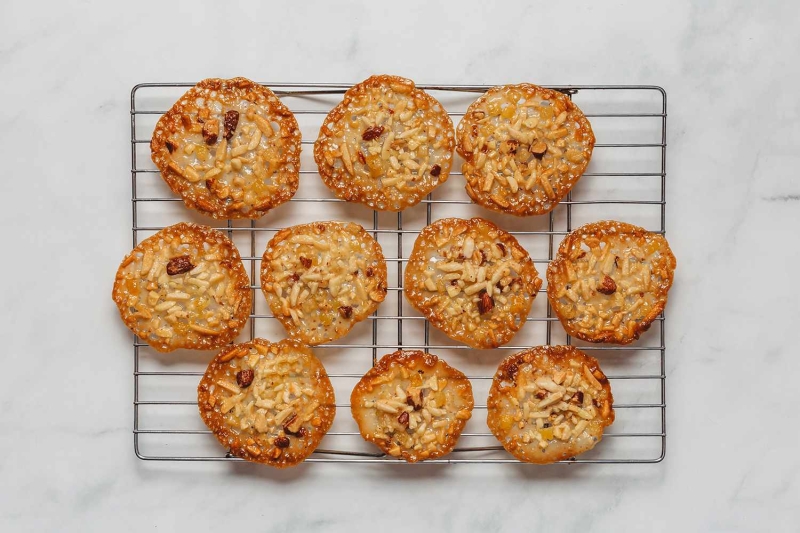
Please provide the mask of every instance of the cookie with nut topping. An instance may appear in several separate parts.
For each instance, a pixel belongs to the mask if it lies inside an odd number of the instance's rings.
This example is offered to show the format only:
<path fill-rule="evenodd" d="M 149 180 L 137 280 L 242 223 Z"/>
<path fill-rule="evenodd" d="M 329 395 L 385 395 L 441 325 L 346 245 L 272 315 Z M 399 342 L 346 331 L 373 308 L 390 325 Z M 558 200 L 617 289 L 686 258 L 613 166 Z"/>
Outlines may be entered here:
<path fill-rule="evenodd" d="M 280 231 L 269 242 L 263 256 L 261 274 L 262 290 L 275 317 L 281 321 L 290 336 L 308 344 L 315 345 L 334 340 L 346 335 L 355 324 L 367 318 L 385 298 L 387 291 L 387 267 L 381 248 L 377 241 L 358 224 L 332 221 L 293 226 Z"/>
<path fill-rule="evenodd" d="M 112 296 L 127 327 L 144 341 L 160 352 L 168 352 L 181 348 L 208 350 L 221 347 L 233 340 L 244 326 L 253 304 L 249 278 L 234 244 L 222 233 L 209 227 L 190 223 L 180 223 L 164 229 L 143 241 L 124 258 L 116 274 Z"/>
<path fill-rule="evenodd" d="M 457 127 L 457 151 L 464 159 L 462 171 L 466 181 L 466 191 L 473 201 L 491 210 L 521 216 L 546 214 L 551 211 L 572 188 L 583 174 L 591 158 L 595 139 L 590 123 L 578 107 L 563 93 L 530 84 L 495 86 L 471 105 Z"/>
<path fill-rule="evenodd" d="M 442 105 L 426 92 L 417 88 L 413 81 L 396 76 L 380 75 L 373 76 L 349 89 L 345 94 L 343 101 L 332 110 L 324 121 L 314 148 L 314 157 L 323 181 L 340 199 L 364 204 L 375 210 L 388 211 L 400 211 L 417 204 L 436 187 L 447 180 L 452 164 L 455 140 L 452 122 Z"/>
<path fill-rule="evenodd" d="M 628 344 L 639 338 L 665 308 L 669 289 L 673 281 L 676 260 L 666 240 L 663 236 L 630 224 L 614 221 L 601 221 L 584 225 L 568 235 L 562 242 L 555 258 L 547 268 L 548 298 L 561 323 L 570 335 L 589 342 Z"/>
<path fill-rule="evenodd" d="M 204 80 L 188 91 L 158 121 L 150 144 L 152 159 L 173 192 L 180 195 L 186 205 L 216 219 L 237 218 L 260 218 L 273 208 L 291 199 L 298 188 L 301 144 L 301 134 L 295 117 L 270 89 L 242 77 L 225 80 L 213 78 Z"/>
<path fill-rule="evenodd" d="M 524 324 L 542 282 L 530 257 L 514 237 L 487 220 L 476 218 L 469 220 L 450 218 L 437 221 L 423 229 L 415 242 L 405 270 L 404 291 L 410 303 L 434 325 L 454 340 L 463 342 L 475 348 L 495 348 L 509 342 Z"/>
<path fill-rule="evenodd" d="M 438 458 L 452 451 L 467 421 L 471 416 L 474 403 L 471 385 L 466 376 L 434 355 L 416 351 L 396 351 L 381 358 L 374 367 L 367 372 L 351 393 L 351 410 L 363 438 L 375 444 L 388 455 L 413 462 Z"/>
<path fill-rule="evenodd" d="M 509 356 L 500 365 L 494 377 L 487 402 L 487 422 L 490 429 L 506 450 L 519 460 L 531 463 L 546 464 L 568 459 L 593 448 L 600 442 L 605 428 L 614 422 L 613 399 L 609 382 L 596 360 L 572 346 L 539 346 Z"/>
<path fill-rule="evenodd" d="M 317 447 L 331 426 L 335 415 L 334 391 L 323 365 L 312 353 L 310 348 L 290 339 L 274 343 L 262 339 L 255 339 L 249 342 L 228 346 L 212 360 L 198 386 L 198 405 L 202 419 L 222 445 L 236 457 L 281 468 L 295 465 L 306 459 Z"/>

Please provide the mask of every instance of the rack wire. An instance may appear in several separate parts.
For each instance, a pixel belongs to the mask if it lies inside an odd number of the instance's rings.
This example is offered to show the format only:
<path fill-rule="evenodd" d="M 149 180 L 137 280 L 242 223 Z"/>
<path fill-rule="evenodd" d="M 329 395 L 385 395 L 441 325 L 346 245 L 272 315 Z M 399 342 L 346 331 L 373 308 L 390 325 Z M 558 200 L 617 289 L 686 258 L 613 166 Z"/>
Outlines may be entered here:
<path fill-rule="evenodd" d="M 300 192 L 286 206 L 279 207 L 259 221 L 229 221 L 223 226 L 186 209 L 161 181 L 158 170 L 150 163 L 148 143 L 156 121 L 192 83 L 141 83 L 131 90 L 131 173 L 132 239 L 134 247 L 148 235 L 182 220 L 193 220 L 225 230 L 238 246 L 251 278 L 254 301 L 249 324 L 238 341 L 259 337 L 282 338 L 283 331 L 266 306 L 259 287 L 260 255 L 272 234 L 286 226 L 331 218 L 356 219 L 380 241 L 389 265 L 389 297 L 376 312 L 341 340 L 314 348 L 327 369 L 338 398 L 347 398 L 358 379 L 382 355 L 401 348 L 432 351 L 466 373 L 472 382 L 476 400 L 474 413 L 453 452 L 441 459 L 421 463 L 518 463 L 493 438 L 485 422 L 485 397 L 497 366 L 505 355 L 539 344 L 575 344 L 599 359 L 613 386 L 617 420 L 594 450 L 563 463 L 605 464 L 658 463 L 664 459 L 666 447 L 665 319 L 663 313 L 641 339 L 630 346 L 597 346 L 576 342 L 564 332 L 542 293 L 537 297 L 525 326 L 508 347 L 482 351 L 451 342 L 404 302 L 402 267 L 421 227 L 446 216 L 480 216 L 491 219 L 517 237 L 531 253 L 541 277 L 562 238 L 580 224 L 601 219 L 617 219 L 632 222 L 663 234 L 666 228 L 666 138 L 667 96 L 662 87 L 638 85 L 550 85 L 575 100 L 592 122 L 597 141 L 592 162 L 576 188 L 549 215 L 523 219 L 490 213 L 472 204 L 464 193 L 458 157 L 449 180 L 415 207 L 400 213 L 381 213 L 343 203 L 323 187 L 309 152 L 323 119 L 351 84 L 266 83 L 296 115 L 303 131 Z M 211 356 L 208 352 L 179 352 L 159 355 L 133 336 L 134 450 L 139 459 L 158 461 L 241 461 L 223 450 L 201 422 L 196 410 L 196 386 Z M 334 426 L 307 462 L 333 462 L 407 464 L 383 454 L 362 440 L 349 414 L 349 403 L 338 401 Z M 471 101 L 490 87 L 482 85 L 418 85 L 440 100 L 456 124 Z"/>

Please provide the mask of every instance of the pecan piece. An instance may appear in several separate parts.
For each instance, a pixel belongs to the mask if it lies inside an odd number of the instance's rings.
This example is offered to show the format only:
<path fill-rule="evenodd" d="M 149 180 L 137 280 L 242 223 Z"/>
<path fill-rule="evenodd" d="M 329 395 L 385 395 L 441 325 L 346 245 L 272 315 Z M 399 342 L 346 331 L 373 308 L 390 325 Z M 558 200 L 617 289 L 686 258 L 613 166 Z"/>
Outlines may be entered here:
<path fill-rule="evenodd" d="M 407 389 L 407 396 L 406 401 L 407 405 L 412 406 L 416 412 L 421 409 L 423 404 L 423 394 L 422 389 L 414 387 Z"/>
<path fill-rule="evenodd" d="M 289 277 L 289 278 L 291 281 L 291 282 L 295 283 L 300 280 L 300 276 L 298 273 L 294 272 Z"/>
<path fill-rule="evenodd" d="M 365 273 L 367 277 L 373 277 L 374 275 L 374 271 L 373 267 L 369 266 L 371 267 L 367 267 Z"/>
<path fill-rule="evenodd" d="M 506 369 L 506 373 L 509 379 L 513 381 L 515 381 L 517 373 L 519 369 L 519 365 L 516 361 L 515 363 L 509 364 L 507 368 Z"/>
<path fill-rule="evenodd" d="M 226 112 L 224 120 L 224 136 L 226 140 L 230 140 L 235 132 L 238 124 L 239 118 L 239 112 L 235 110 L 231 110 Z"/>
<path fill-rule="evenodd" d="M 612 278 L 606 275 L 605 275 L 600 283 L 597 288 L 597 291 L 603 294 L 608 295 L 613 294 L 617 288 L 616 284 Z"/>
<path fill-rule="evenodd" d="M 288 437 L 282 436 L 280 436 L 275 438 L 274 443 L 275 446 L 282 449 L 290 446 L 290 441 Z"/>
<path fill-rule="evenodd" d="M 571 398 L 574 403 L 583 404 L 584 397 L 584 393 L 581 391 L 577 391 L 575 395 Z"/>
<path fill-rule="evenodd" d="M 409 423 L 409 416 L 408 412 L 403 411 L 398 417 L 398 422 L 402 425 L 406 427 L 408 427 Z"/>
<path fill-rule="evenodd" d="M 300 263 L 304 266 L 303 267 L 307 269 L 311 267 L 312 263 L 312 259 L 304 257 L 305 256 L 300 256 L 299 259 Z"/>
<path fill-rule="evenodd" d="M 530 151 L 536 159 L 542 159 L 547 151 L 547 146 L 543 141 L 539 141 L 531 146 Z"/>
<path fill-rule="evenodd" d="M 185 255 L 170 259 L 166 267 L 167 274 L 171 276 L 185 273 L 190 271 L 196 266 L 192 264 L 190 256 Z"/>
<path fill-rule="evenodd" d="M 365 141 L 370 141 L 376 139 L 382 135 L 384 131 L 384 126 L 374 126 L 365 130 L 362 135 L 362 139 Z"/>
<path fill-rule="evenodd" d="M 597 369 L 592 372 L 593 377 L 594 376 L 602 385 L 608 384 L 608 380 L 606 376 L 598 369 Z"/>
<path fill-rule="evenodd" d="M 284 432 L 288 434 L 295 435 L 299 436 L 301 432 L 304 428 L 302 426 L 303 420 L 295 414 L 292 414 L 284 423 L 283 428 Z"/>
<path fill-rule="evenodd" d="M 431 167 L 430 173 L 432 177 L 438 177 L 441 173 L 441 166 L 437 164 L 436 164 Z"/>
<path fill-rule="evenodd" d="M 357 158 L 361 164 L 367 165 L 366 164 L 366 158 L 363 153 L 359 150 L 357 153 Z"/>
<path fill-rule="evenodd" d="M 172 140 L 169 139 L 165 141 L 165 145 L 169 153 L 172 154 L 178 146 L 176 142 Z"/>
<path fill-rule="evenodd" d="M 502 255 L 505 255 L 506 251 L 506 248 L 504 244 L 499 242 L 495 243 Z"/>
<path fill-rule="evenodd" d="M 485 289 L 479 292 L 477 306 L 480 314 L 482 315 L 491 312 L 494 307 L 494 302 L 493 298 L 489 295 Z"/>
<path fill-rule="evenodd" d="M 216 143 L 218 139 L 219 133 L 219 121 L 216 119 L 211 119 L 203 123 L 202 130 L 202 135 L 204 140 L 207 145 L 212 145 Z"/>
<path fill-rule="evenodd" d="M 249 387 L 252 383 L 254 379 L 254 369 L 247 369 L 245 370 L 241 370 L 236 373 L 236 379 L 237 383 L 241 388 L 245 388 Z"/>
<path fill-rule="evenodd" d="M 351 318 L 353 314 L 353 310 L 352 306 L 342 306 L 338 308 L 338 311 L 341 316 L 346 319 L 350 319 Z"/>

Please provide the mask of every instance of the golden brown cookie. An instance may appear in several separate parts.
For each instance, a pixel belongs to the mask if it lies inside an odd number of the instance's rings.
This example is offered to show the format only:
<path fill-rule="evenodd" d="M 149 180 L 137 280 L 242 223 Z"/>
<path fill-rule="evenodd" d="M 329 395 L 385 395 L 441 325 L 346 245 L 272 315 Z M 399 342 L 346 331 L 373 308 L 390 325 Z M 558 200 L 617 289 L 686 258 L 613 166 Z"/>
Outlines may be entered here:
<path fill-rule="evenodd" d="M 127 327 L 157 351 L 167 352 L 182 348 L 207 350 L 221 347 L 235 338 L 247 320 L 252 306 L 252 294 L 249 280 L 236 247 L 224 234 L 209 227 L 190 223 L 180 223 L 164 229 L 143 241 L 126 256 L 117 271 L 112 296 Z"/>
<path fill-rule="evenodd" d="M 640 227 L 616 221 L 602 221 L 585 225 L 572 232 L 562 241 L 556 257 L 550 264 L 547 271 L 549 301 L 566 331 L 571 335 L 586 341 L 628 344 L 637 339 L 651 324 L 664 309 L 673 279 L 676 260 L 665 238 L 661 235 L 649 232 Z"/>
<path fill-rule="evenodd" d="M 385 298 L 387 290 L 387 267 L 381 248 L 377 241 L 358 224 L 346 222 L 317 222 L 287 228 L 278 232 L 268 244 L 262 260 L 261 280 L 262 290 L 273 313 L 282 323 L 290 336 L 308 344 L 315 345 L 337 339 L 347 334 L 353 326 L 371 314 Z"/>
<path fill-rule="evenodd" d="M 521 461 L 540 464 L 545 464 L 567 459 L 591 449 L 602 439 L 604 428 L 612 424 L 615 417 L 609 381 L 600 369 L 598 361 L 572 346 L 539 346 L 509 356 L 500 365 L 494 377 L 487 403 L 487 421 L 489 428 L 505 449 Z"/>
<path fill-rule="evenodd" d="M 476 348 L 494 348 L 509 342 L 525 322 L 542 281 L 530 257 L 514 237 L 487 220 L 476 218 L 469 220 L 450 218 L 437 221 L 423 229 L 416 240 L 405 271 L 404 291 L 410 303 L 434 325 L 450 337 Z"/>
<path fill-rule="evenodd" d="M 372 77 L 352 87 L 345 93 L 343 101 L 331 111 L 322 125 L 314 150 L 314 156 L 324 183 L 339 197 L 347 201 L 362 203 L 376 210 L 399 211 L 417 204 L 436 187 L 447 180 L 451 168 L 455 141 L 452 122 L 442 105 L 426 92 L 416 88 L 413 81 L 395 76 L 381 75 Z"/>
<path fill-rule="evenodd" d="M 301 143 L 301 134 L 295 117 L 271 90 L 244 78 L 227 79 L 205 79 L 188 91 L 157 123 L 151 142 L 152 159 L 170 188 L 183 198 L 186 205 L 216 219 L 235 218 L 259 218 L 275 207 L 291 199 L 298 187 Z"/>
<path fill-rule="evenodd" d="M 291 340 L 272 343 L 263 339 L 255 339 L 249 342 L 228 346 L 211 362 L 198 387 L 198 404 L 201 416 L 218 440 L 236 457 L 281 468 L 298 464 L 308 457 L 317 447 L 332 424 L 335 414 L 334 390 L 323 366 L 308 347 Z"/>
<path fill-rule="evenodd" d="M 381 358 L 373 368 L 369 370 L 356 386 L 351 395 L 351 410 L 363 438 L 374 443 L 386 453 L 412 463 L 423 460 L 438 458 L 452 451 L 467 421 L 470 417 L 474 403 L 471 384 L 464 374 L 453 368 L 433 354 L 426 354 L 420 351 L 396 351 Z"/>
<path fill-rule="evenodd" d="M 563 93 L 530 84 L 495 86 L 470 106 L 457 128 L 457 151 L 465 160 L 462 170 L 467 183 L 466 188 L 468 194 L 476 203 L 495 211 L 521 216 L 545 214 L 551 211 L 572 188 L 584 172 L 590 160 L 595 140 L 589 121 L 575 104 Z"/>

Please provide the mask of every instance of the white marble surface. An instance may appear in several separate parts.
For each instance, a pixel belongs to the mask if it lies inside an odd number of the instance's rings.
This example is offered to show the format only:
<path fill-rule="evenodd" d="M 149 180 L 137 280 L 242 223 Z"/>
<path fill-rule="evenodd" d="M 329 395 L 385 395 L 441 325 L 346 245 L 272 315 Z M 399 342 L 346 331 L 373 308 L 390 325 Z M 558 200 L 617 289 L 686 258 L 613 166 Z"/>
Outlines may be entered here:
<path fill-rule="evenodd" d="M 222 2 L 188 2 L 180 9 L 164 1 L 43 3 L 11 1 L 0 4 L 0 159 L 4 164 L 0 221 L 6 241 L 0 290 L 3 369 L 0 384 L 0 531 L 206 530 L 213 525 L 271 531 L 437 530 L 442 531 L 647 531 L 798 531 L 800 490 L 796 380 L 800 367 L 797 355 L 797 228 L 800 221 L 800 107 L 797 96 L 800 7 L 788 2 L 598 2 L 556 10 L 529 2 L 471 2 L 458 9 L 408 1 L 389 9 L 378 2 L 314 3 L 304 7 L 228 7 Z M 526 468 L 467 465 L 396 468 L 317 464 L 280 472 L 248 465 L 139 462 L 133 454 L 130 338 L 108 297 L 113 273 L 130 242 L 129 163 L 129 92 L 134 83 L 243 75 L 259 80 L 354 81 L 379 70 L 429 83 L 488 83 L 499 80 L 550 83 L 642 83 L 664 85 L 669 95 L 667 234 L 680 263 L 668 310 L 668 448 L 665 462 L 656 465 Z"/>

